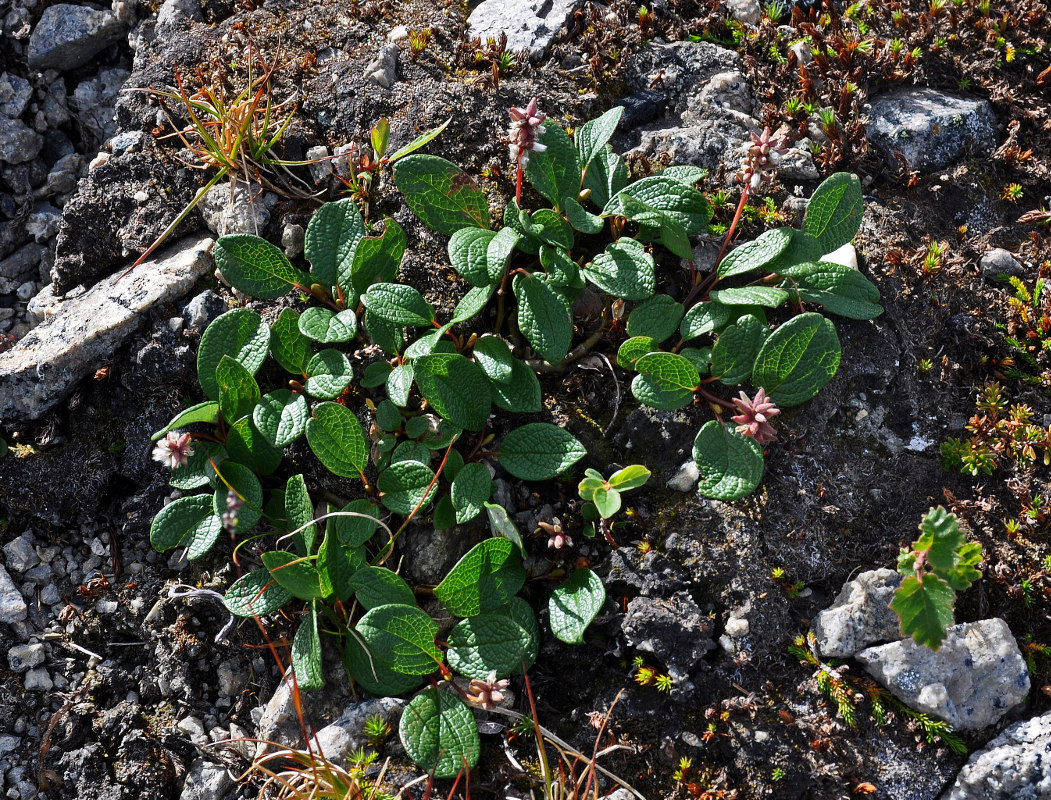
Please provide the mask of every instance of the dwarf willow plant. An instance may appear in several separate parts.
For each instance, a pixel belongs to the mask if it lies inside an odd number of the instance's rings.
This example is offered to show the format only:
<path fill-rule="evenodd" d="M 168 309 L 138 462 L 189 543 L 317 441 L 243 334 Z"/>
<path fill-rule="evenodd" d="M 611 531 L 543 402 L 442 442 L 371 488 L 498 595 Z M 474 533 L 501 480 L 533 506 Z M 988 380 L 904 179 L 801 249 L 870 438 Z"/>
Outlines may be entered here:
<path fill-rule="evenodd" d="M 206 492 L 176 500 L 156 515 L 150 535 L 159 550 L 185 545 L 192 560 L 208 553 L 226 529 L 241 545 L 256 538 L 255 526 L 278 533 L 279 548 L 262 554 L 262 567 L 243 576 L 226 593 L 230 612 L 244 616 L 269 614 L 296 598 L 309 607 L 292 642 L 292 664 L 301 687 L 321 686 L 321 638 L 337 640 L 350 676 L 374 694 L 405 694 L 429 679 L 433 686 L 412 699 L 401 721 L 401 736 L 411 757 L 438 776 L 452 775 L 478 758 L 478 735 L 468 703 L 496 694 L 504 677 L 536 657 L 539 633 L 535 615 L 517 593 L 526 580 L 521 537 L 504 509 L 489 502 L 494 489 L 489 459 L 515 478 L 540 482 L 568 472 L 586 453 L 582 444 L 560 426 L 539 422 L 498 426 L 507 433 L 497 442 L 488 422 L 493 413 L 534 414 L 544 407 L 537 371 L 561 368 L 600 342 L 618 300 L 632 304 L 617 364 L 636 373 L 631 390 L 639 401 L 659 409 L 680 408 L 702 397 L 718 417 L 701 428 L 694 445 L 703 494 L 722 499 L 740 498 L 757 487 L 764 467 L 758 440 L 769 435 L 773 404 L 796 405 L 812 397 L 835 373 L 841 353 L 833 325 L 817 313 L 799 313 L 771 330 L 768 311 L 812 302 L 844 317 L 867 318 L 880 314 L 877 289 L 856 271 L 819 258 L 852 238 L 863 214 L 859 183 L 852 175 L 834 175 L 814 193 L 803 230 L 777 229 L 737 248 L 707 276 L 697 275 L 685 303 L 659 292 L 655 247 L 691 260 L 690 236 L 707 232 L 712 209 L 694 185 L 705 171 L 677 166 L 630 184 L 625 163 L 608 145 L 621 114 L 619 107 L 582 126 L 572 139 L 554 123 L 533 126 L 540 145 L 520 160 L 525 178 L 552 206 L 529 211 L 510 201 L 500 230 L 492 230 L 487 198 L 470 177 L 447 159 L 398 151 L 392 176 L 414 214 L 448 241 L 449 261 L 471 287 L 445 321 L 417 289 L 396 279 L 408 240 L 394 219 L 371 236 L 351 199 L 322 205 L 305 231 L 306 272 L 264 239 L 244 234 L 221 237 L 214 248 L 217 265 L 233 287 L 254 298 L 275 299 L 293 291 L 314 302 L 301 313 L 286 308 L 270 323 L 248 308 L 233 309 L 214 320 L 202 336 L 196 366 L 205 401 L 181 413 L 154 436 L 173 446 L 173 487 Z M 413 589 L 384 565 L 399 534 L 418 513 L 431 513 L 437 530 L 467 523 L 485 511 L 495 536 L 474 547 L 434 589 L 434 595 L 459 622 L 440 643 L 437 623 L 416 604 Z M 318 514 L 301 475 L 275 481 L 285 449 L 304 438 L 312 453 L 337 477 L 361 481 L 368 498 Z M 550 628 L 563 641 L 578 643 L 606 597 L 594 572 L 579 567 L 549 596 Z M 589 471 L 579 491 L 602 520 L 616 512 L 620 493 L 645 483 L 646 468 L 631 467 L 607 479 Z M 704 388 L 715 381 L 734 387 L 750 379 L 760 391 L 738 429 L 722 420 L 722 410 L 735 406 Z M 577 335 L 571 306 L 588 283 L 604 294 L 606 310 L 594 331 Z M 349 404 L 352 388 L 371 394 L 369 434 Z M 454 671 L 472 680 L 477 693 L 438 691 L 435 675 L 450 679 Z M 406 519 L 395 532 L 380 521 L 378 504 Z M 355 383 L 348 350 L 372 359 Z M 178 428 L 201 426 L 188 457 Z M 485 332 L 467 336 L 462 325 L 470 321 Z M 701 336 L 711 338 L 711 347 L 685 346 Z"/>

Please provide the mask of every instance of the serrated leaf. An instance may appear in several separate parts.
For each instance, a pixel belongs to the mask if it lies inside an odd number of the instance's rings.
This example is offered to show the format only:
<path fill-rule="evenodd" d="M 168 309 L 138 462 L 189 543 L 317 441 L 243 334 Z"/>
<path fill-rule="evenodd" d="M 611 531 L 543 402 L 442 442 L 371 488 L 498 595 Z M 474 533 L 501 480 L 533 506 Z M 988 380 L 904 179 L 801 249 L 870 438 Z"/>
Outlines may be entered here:
<path fill-rule="evenodd" d="M 246 466 L 259 475 L 269 475 L 279 467 L 283 459 L 283 450 L 272 445 L 258 429 L 249 415 L 232 424 L 227 432 L 226 450 L 232 460 Z"/>
<path fill-rule="evenodd" d="M 367 612 L 354 627 L 364 640 L 373 656 L 383 662 L 396 672 L 413 675 L 427 675 L 438 669 L 444 660 L 434 641 L 439 628 L 429 615 L 414 605 L 390 604 L 375 607 Z"/>
<path fill-rule="evenodd" d="M 278 584 L 266 569 L 259 569 L 244 575 L 227 590 L 224 596 L 224 603 L 231 614 L 243 617 L 267 615 L 280 608 L 292 599 L 293 595 Z"/>
<path fill-rule="evenodd" d="M 293 288 L 304 288 L 309 281 L 301 271 L 292 266 L 281 250 L 265 240 L 249 234 L 235 234 L 217 239 L 214 249 L 215 262 L 223 276 L 234 288 L 251 297 L 262 299 L 274 299 L 285 295 Z"/>
<path fill-rule="evenodd" d="M 458 524 L 462 524 L 472 519 L 480 513 L 493 492 L 494 487 L 488 467 L 482 464 L 475 462 L 464 465 L 452 482 L 451 489 L 451 500 L 455 513 L 455 519 Z"/>
<path fill-rule="evenodd" d="M 403 343 L 403 331 L 402 327 L 386 320 L 366 309 L 363 319 L 363 325 L 371 340 L 383 350 L 388 356 L 396 354 L 401 350 Z"/>
<path fill-rule="evenodd" d="M 549 599 L 549 612 L 552 631 L 560 641 L 572 644 L 583 644 L 583 632 L 599 612 L 605 600 L 606 594 L 601 579 L 588 568 L 576 569 L 568 580 L 556 588 Z"/>
<path fill-rule="evenodd" d="M 737 499 L 753 492 L 762 478 L 764 467 L 761 448 L 755 439 L 742 436 L 725 425 L 713 420 L 703 425 L 694 441 L 693 455 L 701 477 L 698 489 L 703 496 L 726 501 Z"/>
<path fill-rule="evenodd" d="M 300 332 L 305 336 L 316 341 L 324 343 L 333 343 L 349 341 L 354 338 L 357 330 L 357 318 L 354 309 L 348 309 L 338 313 L 326 308 L 318 307 L 312 307 L 305 310 L 299 319 L 298 323 Z"/>
<path fill-rule="evenodd" d="M 586 211 L 575 198 L 568 197 L 563 200 L 565 214 L 570 224 L 575 230 L 588 234 L 598 234 L 604 226 L 603 218 Z"/>
<path fill-rule="evenodd" d="M 349 409 L 332 402 L 318 404 L 313 410 L 313 415 L 307 422 L 306 434 L 311 450 L 330 471 L 342 477 L 364 477 L 363 473 L 368 461 L 368 451 L 363 430 L 359 421 Z"/>
<path fill-rule="evenodd" d="M 793 239 L 792 228 L 779 228 L 767 231 L 752 241 L 746 242 L 732 250 L 718 266 L 717 273 L 720 278 L 724 278 L 751 272 L 771 263 L 788 248 Z"/>
<path fill-rule="evenodd" d="M 733 312 L 729 307 L 708 301 L 704 301 L 695 305 L 686 312 L 680 325 L 680 334 L 685 342 L 706 333 L 717 331 L 730 322 Z"/>
<path fill-rule="evenodd" d="M 624 110 L 621 105 L 610 109 L 600 116 L 584 123 L 575 133 L 573 139 L 577 150 L 578 158 L 581 169 L 586 170 L 597 153 L 603 149 L 615 132 Z"/>
<path fill-rule="evenodd" d="M 350 198 L 322 205 L 310 220 L 304 237 L 304 252 L 312 267 L 312 275 L 315 281 L 327 289 L 339 285 L 346 292 L 351 292 L 353 259 L 358 244 L 365 235 L 365 226 L 355 202 Z"/>
<path fill-rule="evenodd" d="M 787 301 L 789 296 L 788 292 L 780 288 L 769 286 L 745 286 L 712 291 L 710 295 L 712 300 L 723 305 L 732 306 L 757 306 L 775 308 Z"/>
<path fill-rule="evenodd" d="M 422 675 L 407 675 L 393 671 L 388 664 L 376 658 L 353 634 L 347 636 L 344 657 L 345 664 L 357 683 L 368 692 L 377 696 L 394 696 L 404 694 L 416 688 L 422 681 Z"/>
<path fill-rule="evenodd" d="M 155 550 L 164 552 L 180 545 L 192 546 L 194 542 L 214 542 L 222 529 L 221 520 L 212 513 L 211 497 L 206 494 L 178 499 L 167 505 L 155 516 L 150 528 L 150 541 Z"/>
<path fill-rule="evenodd" d="M 692 401 L 693 391 L 700 385 L 700 378 L 696 369 L 690 361 L 675 353 L 655 352 L 644 355 L 635 361 L 634 368 L 664 393 L 676 393 L 684 396 L 684 402 Z"/>
<path fill-rule="evenodd" d="M 644 300 L 654 293 L 656 284 L 654 260 L 637 241 L 624 237 L 606 247 L 604 251 L 596 255 L 592 262 L 582 268 L 584 276 L 590 281 L 609 294 L 629 300 Z"/>
<path fill-rule="evenodd" d="M 684 315 L 684 307 L 667 294 L 656 294 L 634 307 L 630 314 L 627 323 L 627 332 L 630 337 L 650 337 L 658 343 L 665 341 L 676 331 Z"/>
<path fill-rule="evenodd" d="M 884 310 L 876 303 L 880 298 L 879 289 L 860 273 L 857 269 L 829 262 L 817 262 L 797 265 L 784 270 L 781 274 L 789 278 L 803 300 L 822 304 L 828 312 L 854 319 L 870 319 L 880 315 Z"/>
<path fill-rule="evenodd" d="M 216 487 L 212 500 L 214 513 L 220 517 L 227 511 L 227 499 L 229 491 L 234 491 L 243 504 L 237 513 L 237 521 L 236 530 L 238 534 L 247 533 L 261 518 L 263 503 L 263 493 L 259 479 L 252 469 L 234 461 L 225 461 L 216 469 Z"/>
<path fill-rule="evenodd" d="M 403 515 L 410 515 L 418 506 L 423 509 L 434 496 L 437 487 L 431 485 L 434 480 L 434 472 L 427 466 L 419 462 L 410 460 L 392 464 L 380 474 L 378 482 L 382 503 L 390 510 Z"/>
<path fill-rule="evenodd" d="M 389 399 L 396 405 L 400 407 L 406 407 L 415 375 L 414 368 L 411 363 L 397 366 L 391 372 L 387 379 L 386 388 Z"/>
<path fill-rule="evenodd" d="M 286 551 L 273 550 L 262 553 L 261 559 L 273 578 L 285 589 L 295 597 L 307 601 L 322 598 L 322 589 L 319 575 L 311 560 Z"/>
<path fill-rule="evenodd" d="M 285 514 L 290 531 L 301 530 L 292 537 L 297 552 L 301 555 L 312 555 L 317 533 L 317 526 L 313 524 L 314 512 L 313 504 L 310 499 L 303 474 L 292 475 L 287 481 L 285 488 Z"/>
<path fill-rule="evenodd" d="M 617 199 L 626 193 L 658 211 L 675 222 L 688 234 L 697 234 L 705 232 L 712 215 L 712 210 L 704 195 L 696 189 L 664 175 L 657 175 L 644 178 L 625 187 L 603 210 L 604 216 L 617 212 Z"/>
<path fill-rule="evenodd" d="M 449 320 L 451 325 L 469 320 L 482 310 L 495 290 L 495 283 L 487 286 L 475 287 L 468 291 L 454 309 L 453 317 Z"/>
<path fill-rule="evenodd" d="M 399 224 L 392 219 L 386 219 L 383 235 L 376 237 L 365 237 L 358 243 L 353 259 L 352 270 L 353 297 L 346 297 L 348 305 L 356 303 L 355 298 L 366 291 L 373 283 L 395 281 L 407 243 L 406 234 Z M 344 288 L 345 293 L 350 293 Z"/>
<path fill-rule="evenodd" d="M 291 650 L 291 659 L 297 685 L 302 690 L 309 691 L 322 688 L 324 684 L 320 638 L 318 634 L 316 610 L 312 607 L 303 619 L 293 639 Z"/>
<path fill-rule="evenodd" d="M 383 319 L 398 326 L 430 326 L 434 320 L 434 311 L 419 292 L 410 286 L 403 284 L 385 283 L 383 284 L 373 284 L 361 297 L 361 302 L 370 312 Z"/>
<path fill-rule="evenodd" d="M 488 203 L 483 193 L 472 178 L 451 162 L 436 156 L 416 154 L 400 160 L 393 166 L 393 178 L 396 185 L 405 196 L 409 207 L 420 220 L 437 232 L 449 235 L 464 227 L 489 228 Z"/>
<path fill-rule="evenodd" d="M 217 401 L 211 400 L 196 404 L 180 412 L 163 428 L 152 435 L 151 440 L 155 442 L 168 434 L 169 432 L 184 426 L 196 423 L 216 423 L 220 408 Z"/>
<path fill-rule="evenodd" d="M 305 372 L 308 377 L 304 385 L 305 389 L 312 397 L 329 400 L 334 399 L 340 395 L 349 385 L 352 379 L 352 368 L 348 359 L 343 353 L 334 349 L 327 348 L 314 355 L 306 365 Z"/>
<path fill-rule="evenodd" d="M 711 374 L 719 378 L 725 385 L 738 385 L 751 375 L 764 342 L 768 340 L 768 329 L 764 323 L 752 315 L 745 315 L 721 333 L 712 349 L 711 362 Z M 754 383 L 757 387 L 766 385 L 762 383 Z"/>
<path fill-rule="evenodd" d="M 652 337 L 640 337 L 627 338 L 620 346 L 617 355 L 617 365 L 625 369 L 633 369 L 637 360 L 644 355 L 658 350 L 658 344 Z"/>
<path fill-rule="evenodd" d="M 864 212 L 863 194 L 860 181 L 856 175 L 845 173 L 835 173 L 820 184 L 808 202 L 803 228 L 805 232 L 818 240 L 824 252 L 828 253 L 851 241 L 859 229 Z"/>
<path fill-rule="evenodd" d="M 310 347 L 309 342 L 299 329 L 299 314 L 291 309 L 284 309 L 272 326 L 269 345 L 270 351 L 279 365 L 288 372 L 301 375 L 310 356 Z"/>
<path fill-rule="evenodd" d="M 840 362 L 841 348 L 834 326 L 830 320 L 816 313 L 805 313 L 793 318 L 776 329 L 766 340 L 755 359 L 752 380 L 755 387 L 763 387 L 770 398 L 781 408 L 800 404 L 811 398 L 835 376 Z"/>
<path fill-rule="evenodd" d="M 438 353 L 417 358 L 413 362 L 416 384 L 435 412 L 463 429 L 479 432 L 487 422 L 491 408 L 490 383 L 480 367 L 459 354 Z"/>
<path fill-rule="evenodd" d="M 301 395 L 294 394 L 286 389 L 280 389 L 263 396 L 253 410 L 253 420 L 257 428 L 271 445 L 282 448 L 290 444 L 305 433 L 309 412 L 305 398 Z"/>
<path fill-rule="evenodd" d="M 259 388 L 253 376 L 243 366 L 228 355 L 224 354 L 216 368 L 216 379 L 219 389 L 219 404 L 224 418 L 231 423 L 251 413 L 256 403 L 261 397 Z"/>
<path fill-rule="evenodd" d="M 480 615 L 462 620 L 450 631 L 446 640 L 448 645 L 447 655 L 450 668 L 470 679 L 487 680 L 494 671 L 497 678 L 502 678 L 512 673 L 521 662 L 531 641 L 531 634 L 508 616 L 493 613 Z"/>
<path fill-rule="evenodd" d="M 504 437 L 498 458 L 501 464 L 509 473 L 523 480 L 537 481 L 550 479 L 577 462 L 587 453 L 584 447 L 569 433 L 560 427 L 547 423 L 531 423 L 513 430 Z"/>
<path fill-rule="evenodd" d="M 526 575 L 517 547 L 508 539 L 497 537 L 484 540 L 470 549 L 452 569 L 434 590 L 434 595 L 452 614 L 462 617 L 470 617 L 493 611 L 508 602 L 524 585 Z"/>
<path fill-rule="evenodd" d="M 935 575 L 927 573 L 921 583 L 915 575 L 905 578 L 895 593 L 890 607 L 900 618 L 902 632 L 907 636 L 911 636 L 917 644 L 924 645 L 934 650 L 938 649 L 946 634 L 946 628 L 954 623 L 955 594 L 948 584 Z"/>
<path fill-rule="evenodd" d="M 197 361 L 198 379 L 204 393 L 211 400 L 219 400 L 219 387 L 215 376 L 216 368 L 224 355 L 228 355 L 238 362 L 252 375 L 256 373 L 265 359 L 268 351 L 270 331 L 258 313 L 247 309 L 233 309 L 216 318 L 204 332 L 199 348 Z"/>
<path fill-rule="evenodd" d="M 514 360 L 509 347 L 504 340 L 494 335 L 489 334 L 483 336 L 476 341 L 472 349 L 472 353 L 476 362 L 490 380 L 502 384 L 506 384 L 510 382 L 512 375 L 512 364 Z"/>
<path fill-rule="evenodd" d="M 368 500 L 361 499 L 349 502 L 341 511 L 352 516 L 339 516 L 331 517 L 327 523 L 329 531 L 335 534 L 338 541 L 345 547 L 355 548 L 363 545 L 373 536 L 378 525 L 380 510 Z"/>
<path fill-rule="evenodd" d="M 381 606 L 394 604 L 413 607 L 417 604 L 412 590 L 404 580 L 390 569 L 373 566 L 364 566 L 356 572 L 351 581 L 357 601 L 366 609 L 372 609 Z"/>
<path fill-rule="evenodd" d="M 573 331 L 571 307 L 565 297 L 554 289 L 543 276 L 515 274 L 513 281 L 513 290 L 518 303 L 518 323 L 523 334 L 540 357 L 553 364 L 558 364 L 565 358 L 571 344 Z"/>
<path fill-rule="evenodd" d="M 465 769 L 470 770 L 476 765 L 480 751 L 478 728 L 471 711 L 458 697 L 447 691 L 427 689 L 412 700 L 403 712 L 399 726 L 399 735 L 406 752 L 421 768 L 437 778 L 453 778 Z"/>
<path fill-rule="evenodd" d="M 933 570 L 940 571 L 948 570 L 954 567 L 957 561 L 956 550 L 966 542 L 963 531 L 959 527 L 955 515 L 950 514 L 941 506 L 929 510 L 920 523 L 919 528 L 921 535 L 913 545 L 913 551 L 926 552 L 926 560 Z"/>
<path fill-rule="evenodd" d="M 476 287 L 486 286 L 492 282 L 489 276 L 486 257 L 488 246 L 497 234 L 493 231 L 481 228 L 467 227 L 456 231 L 449 240 L 447 248 L 451 266 L 465 279 Z"/>
<path fill-rule="evenodd" d="M 628 183 L 628 173 L 626 165 L 622 158 L 614 153 L 608 144 L 596 151 L 584 176 L 583 183 L 584 187 L 591 190 L 591 201 L 600 208 L 604 208 L 610 199 L 622 190 Z"/>
<path fill-rule="evenodd" d="M 490 388 L 494 405 L 503 410 L 513 413 L 532 413 L 539 412 L 542 407 L 542 392 L 536 373 L 524 362 L 518 359 L 512 359 L 511 368 L 512 373 L 510 381 L 506 384 L 493 383 Z"/>
<path fill-rule="evenodd" d="M 561 210 L 562 199 L 568 197 L 576 197 L 580 191 L 581 181 L 581 167 L 575 146 L 562 128 L 554 120 L 549 119 L 543 124 L 544 132 L 537 140 L 546 148 L 543 152 L 532 151 L 524 168 L 525 177 L 536 190 L 551 202 L 556 211 Z"/>

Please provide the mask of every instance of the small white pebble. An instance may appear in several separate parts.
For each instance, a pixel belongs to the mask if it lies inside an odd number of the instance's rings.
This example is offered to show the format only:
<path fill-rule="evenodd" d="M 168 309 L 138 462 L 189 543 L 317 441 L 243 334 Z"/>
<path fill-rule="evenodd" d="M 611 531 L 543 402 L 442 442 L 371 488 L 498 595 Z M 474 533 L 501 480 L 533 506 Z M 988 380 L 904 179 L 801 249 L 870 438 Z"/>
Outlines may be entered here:
<path fill-rule="evenodd" d="M 149 194 L 143 190 L 139 190 L 133 195 L 133 199 L 138 203 L 145 203 L 149 198 Z"/>

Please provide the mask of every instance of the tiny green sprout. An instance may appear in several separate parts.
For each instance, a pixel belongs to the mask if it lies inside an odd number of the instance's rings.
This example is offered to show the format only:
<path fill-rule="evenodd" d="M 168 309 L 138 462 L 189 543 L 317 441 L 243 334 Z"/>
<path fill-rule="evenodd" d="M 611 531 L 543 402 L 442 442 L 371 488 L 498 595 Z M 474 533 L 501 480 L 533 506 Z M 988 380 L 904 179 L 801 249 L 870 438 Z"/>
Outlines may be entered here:
<path fill-rule="evenodd" d="M 664 674 L 657 674 L 654 679 L 654 684 L 658 691 L 669 694 L 674 684 L 674 680 L 670 675 Z"/>
<path fill-rule="evenodd" d="M 1051 555 L 1047 556 L 1043 559 L 1042 566 L 1044 571 L 1051 571 Z"/>
<path fill-rule="evenodd" d="M 932 360 L 928 358 L 920 359 L 920 361 L 917 368 L 920 375 L 928 375 L 933 369 L 933 364 Z"/>
<path fill-rule="evenodd" d="M 923 263 L 923 271 L 927 274 L 932 274 L 938 272 L 941 268 L 944 257 L 949 248 L 949 243 L 945 241 L 933 241 L 928 244 Z"/>
<path fill-rule="evenodd" d="M 796 581 L 786 588 L 786 592 L 789 598 L 793 599 L 797 598 L 806 587 L 805 582 L 801 581 Z"/>
<path fill-rule="evenodd" d="M 381 747 L 391 733 L 391 727 L 387 719 L 379 715 L 374 715 L 367 717 L 363 725 L 363 732 L 370 746 L 377 748 Z"/>
<path fill-rule="evenodd" d="M 1001 199 L 1013 203 L 1017 203 L 1023 196 L 1023 188 L 1017 183 L 1011 183 L 1004 188 L 1001 195 Z"/>
<path fill-rule="evenodd" d="M 1021 525 L 1019 520 L 1015 519 L 1009 519 L 1004 522 L 1005 528 L 1009 538 L 1012 539 L 1016 538 L 1020 530 Z"/>
<path fill-rule="evenodd" d="M 785 101 L 785 105 L 784 109 L 786 116 L 796 116 L 802 109 L 802 103 L 800 99 L 796 97 L 791 97 Z"/>
<path fill-rule="evenodd" d="M 781 780 L 785 777 L 785 773 L 783 769 L 779 767 L 775 767 L 771 774 L 771 779 L 773 782 L 777 782 Z"/>
<path fill-rule="evenodd" d="M 785 577 L 785 571 L 783 567 L 774 567 L 771 571 L 771 578 L 776 581 L 782 581 Z"/>
<path fill-rule="evenodd" d="M 673 780 L 677 783 L 682 783 L 686 782 L 692 769 L 692 759 L 686 756 L 681 756 L 676 770 L 673 774 Z"/>
<path fill-rule="evenodd" d="M 1033 580 L 1027 578 L 1020 580 L 1019 587 L 1021 594 L 1022 603 L 1027 607 L 1031 606 L 1034 601 L 1036 592 L 1036 587 Z"/>
<path fill-rule="evenodd" d="M 656 670 L 647 666 L 641 666 L 637 668 L 633 680 L 641 686 L 647 686 L 653 683 L 657 675 Z"/>
<path fill-rule="evenodd" d="M 621 493 L 645 485 L 651 474 L 650 470 L 640 465 L 633 465 L 617 471 L 607 480 L 597 471 L 589 468 L 585 472 L 586 477 L 579 484 L 578 491 L 581 498 L 587 503 L 592 503 L 603 520 L 608 520 L 621 509 Z"/>

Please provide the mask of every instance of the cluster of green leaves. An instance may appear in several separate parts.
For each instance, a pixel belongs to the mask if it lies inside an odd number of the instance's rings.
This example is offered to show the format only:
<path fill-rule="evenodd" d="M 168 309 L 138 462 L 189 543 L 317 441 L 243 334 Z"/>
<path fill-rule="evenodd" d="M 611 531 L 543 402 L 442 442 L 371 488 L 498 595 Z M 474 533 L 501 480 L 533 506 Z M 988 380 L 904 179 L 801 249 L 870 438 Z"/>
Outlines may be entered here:
<path fill-rule="evenodd" d="M 903 633 L 936 651 L 945 637 L 946 629 L 954 623 L 955 593 L 966 589 L 982 575 L 976 568 L 982 557 L 981 544 L 967 542 L 955 516 L 938 507 L 929 511 L 920 524 L 921 535 L 913 544 L 911 550 L 902 549 L 897 568 L 904 578 L 890 606 L 899 616 Z"/>

